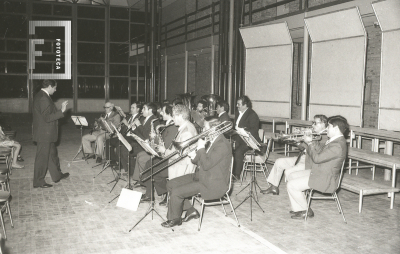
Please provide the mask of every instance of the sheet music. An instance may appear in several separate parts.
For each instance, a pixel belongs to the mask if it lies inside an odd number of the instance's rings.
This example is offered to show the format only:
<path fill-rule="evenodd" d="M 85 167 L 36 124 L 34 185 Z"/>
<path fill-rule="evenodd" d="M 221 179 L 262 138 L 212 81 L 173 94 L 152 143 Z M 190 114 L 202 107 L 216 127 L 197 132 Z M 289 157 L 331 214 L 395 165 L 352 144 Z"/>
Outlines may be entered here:
<path fill-rule="evenodd" d="M 121 193 L 116 205 L 118 207 L 120 207 L 134 211 L 137 211 L 137 209 L 139 205 L 142 194 L 143 193 L 139 192 L 124 188 L 122 188 Z"/>
<path fill-rule="evenodd" d="M 88 126 L 88 123 L 85 117 L 81 116 L 71 116 L 71 118 L 73 121 L 75 125 L 79 125 L 80 127 L 80 125 L 84 126 Z"/>

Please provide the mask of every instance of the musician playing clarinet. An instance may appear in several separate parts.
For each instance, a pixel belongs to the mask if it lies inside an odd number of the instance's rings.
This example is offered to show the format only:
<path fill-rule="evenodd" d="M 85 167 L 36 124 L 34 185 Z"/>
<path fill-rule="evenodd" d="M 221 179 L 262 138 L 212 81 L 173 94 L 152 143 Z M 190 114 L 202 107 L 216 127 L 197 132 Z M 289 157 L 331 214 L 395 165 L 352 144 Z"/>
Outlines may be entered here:
<path fill-rule="evenodd" d="M 168 207 L 167 221 L 160 224 L 164 227 L 173 227 L 200 217 L 199 213 L 191 204 L 188 199 L 192 196 L 200 193 L 202 197 L 206 200 L 218 199 L 224 195 L 229 188 L 230 168 L 232 154 L 231 145 L 224 135 L 216 133 L 215 135 L 210 137 L 210 144 L 206 148 L 206 141 L 199 139 L 197 145 L 197 149 L 188 155 L 198 167 L 194 173 L 181 176 L 173 179 L 168 182 L 167 186 L 170 196 Z M 221 123 L 216 116 L 211 117 L 206 117 L 204 123 L 204 129 L 207 130 Z M 183 220 L 181 217 L 183 210 L 186 210 L 186 215 Z"/>
<path fill-rule="evenodd" d="M 295 164 L 299 156 L 285 158 L 281 158 L 277 159 L 274 165 L 269 174 L 267 181 L 270 185 L 270 187 L 260 192 L 264 194 L 268 194 L 279 195 L 279 185 L 281 178 L 284 172 L 286 179 L 291 173 L 295 172 L 305 170 L 305 168 L 310 168 L 311 162 L 309 156 L 305 155 L 299 154 L 300 157 L 296 165 Z M 313 133 L 320 133 L 326 129 L 327 123 L 327 116 L 320 114 L 322 115 L 315 115 L 314 120 L 312 126 Z M 313 143 L 315 147 L 322 147 L 327 140 L 327 135 L 322 135 L 320 140 L 314 140 Z M 304 151 L 304 142 L 299 144 L 299 148 Z"/>
<path fill-rule="evenodd" d="M 83 136 L 82 139 L 82 143 L 83 149 L 88 159 L 97 157 L 96 163 L 101 163 L 103 158 L 102 159 L 105 139 L 106 140 L 110 138 L 110 133 L 103 129 L 102 130 L 101 126 L 96 122 L 104 120 L 111 126 L 111 122 L 115 127 L 119 128 L 121 119 L 119 113 L 114 110 L 114 104 L 110 102 L 106 102 L 104 106 L 105 116 L 103 117 L 101 116 L 95 123 L 95 130 L 90 133 Z M 94 154 L 91 145 L 92 141 L 96 143 L 96 150 Z"/>

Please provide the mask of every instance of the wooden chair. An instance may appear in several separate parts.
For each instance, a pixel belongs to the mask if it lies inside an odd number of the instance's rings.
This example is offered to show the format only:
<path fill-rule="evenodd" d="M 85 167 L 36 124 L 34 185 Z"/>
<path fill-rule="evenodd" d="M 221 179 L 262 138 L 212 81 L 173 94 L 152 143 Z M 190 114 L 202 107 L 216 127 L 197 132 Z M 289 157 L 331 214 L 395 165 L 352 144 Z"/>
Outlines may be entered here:
<path fill-rule="evenodd" d="M 340 173 L 339 180 L 337 188 L 334 192 L 328 194 L 331 194 L 331 197 L 313 197 L 313 189 L 310 189 L 308 195 L 308 201 L 307 208 L 305 216 L 305 221 L 307 220 L 308 212 L 310 207 L 311 201 L 311 199 L 328 199 L 335 200 L 336 202 L 339 213 L 341 213 L 344 221 L 347 224 L 339 199 L 337 195 L 337 191 L 340 187 L 342 181 L 345 159 L 342 164 L 341 170 Z M 306 195 L 307 197 L 307 192 Z"/>
<path fill-rule="evenodd" d="M 231 200 L 229 196 L 229 193 L 231 189 L 232 184 L 232 180 L 233 160 L 233 156 L 232 159 L 230 169 L 229 187 L 225 194 L 221 197 L 219 201 L 208 201 L 201 198 L 200 194 L 196 195 L 192 197 L 192 203 L 194 206 L 194 200 L 195 200 L 201 204 L 200 216 L 199 221 L 198 227 L 198 231 L 200 231 L 201 227 L 201 225 L 204 213 L 204 207 L 206 206 L 210 206 L 221 205 L 224 211 L 225 216 L 227 216 L 227 214 L 224 206 L 225 204 L 229 204 L 235 217 L 238 227 L 240 227 L 239 221 L 238 220 L 233 206 Z"/>

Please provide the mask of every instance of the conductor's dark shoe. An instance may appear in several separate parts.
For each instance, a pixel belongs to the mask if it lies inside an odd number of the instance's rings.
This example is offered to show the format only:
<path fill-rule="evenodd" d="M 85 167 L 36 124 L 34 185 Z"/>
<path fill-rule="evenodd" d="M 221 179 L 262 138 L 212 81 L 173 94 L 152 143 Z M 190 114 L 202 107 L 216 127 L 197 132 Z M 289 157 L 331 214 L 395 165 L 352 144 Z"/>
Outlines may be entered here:
<path fill-rule="evenodd" d="M 193 212 L 188 215 L 186 215 L 182 221 L 185 222 L 187 222 L 193 219 L 197 219 L 201 216 L 200 215 L 197 210 L 194 210 Z"/>
<path fill-rule="evenodd" d="M 151 198 L 146 196 L 147 195 L 142 195 L 141 200 L 141 202 L 150 202 L 151 200 Z"/>
<path fill-rule="evenodd" d="M 41 186 L 34 186 L 34 188 L 49 188 L 54 186 L 46 183 Z"/>
<path fill-rule="evenodd" d="M 95 155 L 94 154 L 90 154 L 81 158 L 85 160 L 90 159 L 94 159 L 95 157 Z"/>
<path fill-rule="evenodd" d="M 175 226 L 179 226 L 182 225 L 182 219 L 180 218 L 176 218 L 178 219 L 168 220 L 166 221 L 161 224 L 163 227 L 170 228 Z"/>
<path fill-rule="evenodd" d="M 63 174 L 61 175 L 63 176 L 59 177 L 61 178 L 54 182 L 56 183 L 61 182 L 59 181 L 67 178 L 71 175 L 69 173 L 65 173 Z"/>
<path fill-rule="evenodd" d="M 268 194 L 279 195 L 279 188 L 275 186 L 271 185 L 270 187 L 265 190 L 263 190 L 259 191 L 263 194 Z"/>
<path fill-rule="evenodd" d="M 99 157 L 96 159 L 96 163 L 102 163 L 102 159 L 103 158 Z"/>
<path fill-rule="evenodd" d="M 167 204 L 167 196 L 166 194 L 164 198 L 159 204 L 161 206 L 166 206 Z"/>
<path fill-rule="evenodd" d="M 17 159 L 17 161 L 22 162 L 24 162 L 24 159 L 20 156 L 18 156 Z"/>
<path fill-rule="evenodd" d="M 302 211 L 298 213 L 296 213 L 290 217 L 293 219 L 303 219 L 303 220 L 305 219 L 306 211 Z M 306 217 L 310 218 L 314 217 L 314 214 L 311 208 L 309 208 L 308 216 Z"/>

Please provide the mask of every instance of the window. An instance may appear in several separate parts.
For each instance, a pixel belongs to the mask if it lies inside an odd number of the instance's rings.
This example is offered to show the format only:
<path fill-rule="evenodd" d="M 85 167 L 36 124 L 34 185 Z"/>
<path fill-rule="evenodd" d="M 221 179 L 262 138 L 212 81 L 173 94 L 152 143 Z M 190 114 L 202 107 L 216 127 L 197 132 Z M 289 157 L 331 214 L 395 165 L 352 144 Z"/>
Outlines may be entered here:
<path fill-rule="evenodd" d="M 47 15 L 51 15 L 52 10 L 52 6 L 49 4 L 38 4 L 34 3 L 33 6 L 33 14 L 40 14 Z"/>
<path fill-rule="evenodd" d="M 105 23 L 104 21 L 84 20 L 78 20 L 78 41 L 87 41 L 100 42 L 104 42 L 105 40 Z"/>
<path fill-rule="evenodd" d="M 7 65 L 7 73 L 21 73 L 26 74 L 27 72 L 27 62 L 8 62 Z"/>
<path fill-rule="evenodd" d="M 0 98 L 27 98 L 27 76 L 25 75 L 0 75 L 0 87 L 2 92 L 0 94 Z"/>
<path fill-rule="evenodd" d="M 7 41 L 7 51 L 25 52 L 26 52 L 26 46 L 27 48 L 26 41 L 8 40 Z"/>
<path fill-rule="evenodd" d="M 78 77 L 78 98 L 105 98 L 104 79 L 103 77 Z"/>
<path fill-rule="evenodd" d="M 92 7 L 78 6 L 78 17 L 81 18 L 86 18 L 101 19 L 105 19 L 105 8 L 99 7 L 100 8 L 94 7 Z"/>
<path fill-rule="evenodd" d="M 114 44 L 110 43 L 110 62 L 117 62 L 124 63 L 128 63 L 129 53 L 129 44 Z"/>
<path fill-rule="evenodd" d="M 82 43 L 78 43 L 78 62 L 89 62 L 104 63 L 105 61 L 104 56 L 105 58 L 105 48 L 104 44 L 100 44 Z"/>
<path fill-rule="evenodd" d="M 115 42 L 124 42 L 128 43 L 129 41 L 129 23 L 125 21 L 121 21 L 111 20 L 110 23 L 110 41 Z"/>
<path fill-rule="evenodd" d="M 78 75 L 89 75 L 100 76 L 104 76 L 105 74 L 105 68 L 104 64 L 78 64 L 78 69 L 77 67 L 78 73 Z"/>
<path fill-rule="evenodd" d="M 72 14 L 72 8 L 71 6 L 63 5 L 53 5 L 54 15 L 63 16 L 71 16 Z"/>
<path fill-rule="evenodd" d="M 109 79 L 110 83 L 110 98 L 113 99 L 128 99 L 128 78 L 118 78 L 112 77 Z"/>
<path fill-rule="evenodd" d="M 109 65 L 110 71 L 110 75 L 113 76 L 128 76 L 128 65 L 118 64 L 111 64 Z"/>
<path fill-rule="evenodd" d="M 110 18 L 115 19 L 129 19 L 129 10 L 130 9 L 126 8 L 110 7 Z"/>

